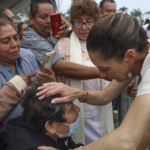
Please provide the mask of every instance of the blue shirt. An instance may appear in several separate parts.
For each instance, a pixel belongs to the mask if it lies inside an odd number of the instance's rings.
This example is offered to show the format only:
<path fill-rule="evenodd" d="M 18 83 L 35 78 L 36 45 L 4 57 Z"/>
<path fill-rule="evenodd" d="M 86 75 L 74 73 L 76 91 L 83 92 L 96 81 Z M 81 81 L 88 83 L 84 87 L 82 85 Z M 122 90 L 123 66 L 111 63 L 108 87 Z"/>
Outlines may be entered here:
<path fill-rule="evenodd" d="M 18 58 L 16 61 L 16 68 L 17 70 L 19 75 L 24 74 L 24 73 L 19 63 Z M 12 78 L 15 77 L 14 73 L 12 72 L 10 67 L 6 66 L 3 67 L 8 71 Z"/>

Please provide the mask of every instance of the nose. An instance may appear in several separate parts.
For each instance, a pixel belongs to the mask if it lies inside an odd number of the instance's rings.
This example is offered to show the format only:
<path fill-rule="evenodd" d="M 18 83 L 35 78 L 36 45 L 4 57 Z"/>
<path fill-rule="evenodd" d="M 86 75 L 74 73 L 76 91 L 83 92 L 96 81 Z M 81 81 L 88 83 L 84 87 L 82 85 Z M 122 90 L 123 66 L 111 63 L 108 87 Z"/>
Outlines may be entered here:
<path fill-rule="evenodd" d="M 47 23 L 50 23 L 50 17 L 48 15 L 47 19 Z"/>
<path fill-rule="evenodd" d="M 74 108 L 77 115 L 80 111 L 80 108 L 75 105 L 74 104 Z"/>
<path fill-rule="evenodd" d="M 82 30 L 86 30 L 87 28 L 86 24 L 83 24 L 82 26 Z"/>
<path fill-rule="evenodd" d="M 11 43 L 11 47 L 13 48 L 17 47 L 17 42 L 13 39 Z"/>
<path fill-rule="evenodd" d="M 107 77 L 107 74 L 105 72 L 99 71 L 100 75 L 100 78 L 104 78 L 103 79 Z"/>
<path fill-rule="evenodd" d="M 17 24 L 18 23 L 16 19 L 14 17 L 14 24 Z"/>

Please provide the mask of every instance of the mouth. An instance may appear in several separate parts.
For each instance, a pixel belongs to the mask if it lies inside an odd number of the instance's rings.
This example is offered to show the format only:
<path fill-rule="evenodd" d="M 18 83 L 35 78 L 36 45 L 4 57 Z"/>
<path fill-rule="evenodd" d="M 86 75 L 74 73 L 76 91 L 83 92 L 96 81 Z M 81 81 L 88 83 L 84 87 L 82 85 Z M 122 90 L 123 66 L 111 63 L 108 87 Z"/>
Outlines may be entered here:
<path fill-rule="evenodd" d="M 87 36 L 89 34 L 87 33 L 79 33 L 83 36 Z"/>
<path fill-rule="evenodd" d="M 13 52 L 10 54 L 14 56 L 19 54 L 19 51 L 14 51 L 16 52 Z"/>

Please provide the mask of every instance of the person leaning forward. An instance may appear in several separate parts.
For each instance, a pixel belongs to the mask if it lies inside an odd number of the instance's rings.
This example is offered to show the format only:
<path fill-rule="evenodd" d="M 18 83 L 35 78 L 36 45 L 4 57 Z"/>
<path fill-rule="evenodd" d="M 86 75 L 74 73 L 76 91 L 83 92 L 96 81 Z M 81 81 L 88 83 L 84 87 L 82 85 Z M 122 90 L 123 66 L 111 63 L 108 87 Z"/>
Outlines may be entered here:
<path fill-rule="evenodd" d="M 89 91 L 87 97 L 87 92 L 83 90 L 75 89 L 61 83 L 49 83 L 38 89 L 40 90 L 44 89 L 44 91 L 40 91 L 37 95 L 42 97 L 49 96 L 52 94 L 61 94 L 64 98 L 57 98 L 52 101 L 52 103 L 56 103 L 71 102 L 78 98 L 81 102 L 86 100 L 86 103 L 94 105 L 104 105 L 109 103 L 123 91 L 130 83 L 134 78 L 137 73 L 140 73 L 141 81 L 138 87 L 137 94 L 120 126 L 116 130 L 112 132 L 92 143 L 82 147 L 80 150 L 141 150 L 146 148 L 149 144 L 150 138 L 149 130 L 150 124 L 150 78 L 150 53 L 149 55 L 150 48 L 150 44 L 146 32 L 139 24 L 138 20 L 126 14 L 117 13 L 106 16 L 98 21 L 93 27 L 90 32 L 87 41 L 87 47 L 89 55 L 93 63 L 98 67 L 101 78 L 106 78 L 115 79 L 102 91 Z M 78 148 L 74 150 L 79 150 Z M 138 147 L 141 145 L 141 148 Z M 147 139 L 144 137 L 148 137 Z"/>

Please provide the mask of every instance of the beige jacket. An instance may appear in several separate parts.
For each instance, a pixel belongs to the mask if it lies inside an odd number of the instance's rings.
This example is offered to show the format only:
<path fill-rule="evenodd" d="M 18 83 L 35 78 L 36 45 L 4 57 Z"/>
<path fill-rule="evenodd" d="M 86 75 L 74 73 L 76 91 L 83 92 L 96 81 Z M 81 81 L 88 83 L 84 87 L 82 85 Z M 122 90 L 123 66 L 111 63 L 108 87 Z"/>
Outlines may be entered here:
<path fill-rule="evenodd" d="M 4 85 L 2 89 L 0 89 L 0 121 L 2 121 L 13 108 L 18 104 L 20 100 L 21 94 L 26 88 L 27 86 L 23 79 L 19 76 L 16 76 L 13 78 L 8 82 Z"/>

